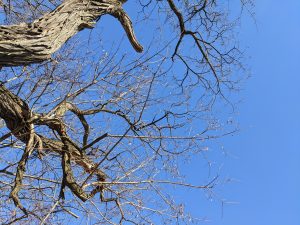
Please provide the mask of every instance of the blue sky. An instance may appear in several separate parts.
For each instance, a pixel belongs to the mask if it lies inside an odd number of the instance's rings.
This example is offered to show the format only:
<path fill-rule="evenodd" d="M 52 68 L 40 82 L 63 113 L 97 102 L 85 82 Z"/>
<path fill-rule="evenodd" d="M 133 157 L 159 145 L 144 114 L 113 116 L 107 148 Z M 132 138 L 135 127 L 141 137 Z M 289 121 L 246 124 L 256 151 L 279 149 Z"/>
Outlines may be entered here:
<path fill-rule="evenodd" d="M 223 159 L 224 164 L 221 171 L 222 175 L 237 180 L 220 188 L 219 193 L 221 197 L 229 201 L 236 202 L 238 204 L 224 204 L 223 211 L 220 202 L 213 202 L 202 207 L 202 202 L 192 201 L 191 205 L 192 211 L 199 215 L 207 215 L 211 221 L 207 224 L 221 225 L 300 225 L 300 197 L 299 193 L 300 187 L 300 117 L 300 108 L 299 104 L 300 94 L 299 84 L 300 80 L 299 72 L 300 68 L 300 1 L 294 0 L 284 1 L 256 0 L 255 17 L 256 26 L 253 20 L 246 16 L 242 20 L 239 38 L 242 46 L 247 48 L 247 55 L 251 57 L 247 62 L 251 69 L 251 78 L 246 81 L 240 94 L 242 102 L 238 107 L 237 119 L 240 125 L 241 131 L 237 135 L 221 140 L 225 148 L 230 154 Z M 195 161 L 191 169 L 198 171 L 199 167 Z"/>

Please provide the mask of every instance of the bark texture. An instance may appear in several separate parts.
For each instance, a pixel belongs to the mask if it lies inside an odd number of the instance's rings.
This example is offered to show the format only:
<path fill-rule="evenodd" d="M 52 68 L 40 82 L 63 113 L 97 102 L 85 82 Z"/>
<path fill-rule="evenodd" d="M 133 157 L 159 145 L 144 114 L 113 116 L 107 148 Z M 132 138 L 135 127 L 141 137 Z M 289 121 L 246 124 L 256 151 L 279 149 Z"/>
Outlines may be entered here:
<path fill-rule="evenodd" d="M 64 198 L 65 187 L 68 187 L 77 197 L 83 201 L 85 201 L 92 197 L 97 193 L 103 191 L 103 185 L 96 186 L 90 193 L 86 193 L 82 187 L 78 184 L 77 184 L 72 171 L 71 162 L 72 161 L 83 168 L 91 177 L 94 173 L 100 183 L 106 180 L 106 175 L 102 170 L 98 169 L 99 165 L 90 160 L 83 150 L 83 147 L 79 147 L 67 134 L 66 127 L 62 119 L 65 113 L 69 110 L 74 111 L 74 108 L 68 108 L 65 101 L 62 102 L 47 114 L 46 115 L 42 114 L 33 113 L 26 102 L 21 99 L 8 90 L 4 85 L 0 84 L 0 116 L 5 122 L 7 127 L 11 132 L 5 135 L 0 138 L 1 142 L 6 139 L 11 135 L 14 135 L 17 139 L 23 142 L 26 146 L 17 168 L 14 185 L 10 194 L 15 206 L 22 210 L 25 215 L 28 215 L 28 211 L 22 204 L 18 196 L 18 194 L 22 187 L 22 182 L 26 168 L 26 165 L 30 156 L 34 151 L 38 151 L 39 153 L 52 151 L 58 154 L 62 161 L 63 178 L 61 187 L 60 198 Z M 42 125 L 46 126 L 54 132 L 56 132 L 60 137 L 55 140 L 45 137 L 36 133 L 34 127 L 36 125 Z M 83 115 L 78 116 L 84 126 L 85 119 Z M 87 127 L 85 132 L 88 132 Z"/>
<path fill-rule="evenodd" d="M 116 0 L 65 0 L 62 4 L 53 11 L 36 20 L 29 24 L 23 23 L 18 25 L 0 26 L 0 67 L 14 66 L 18 66 L 41 62 L 50 59 L 52 54 L 58 50 L 66 41 L 82 29 L 89 28 L 93 28 L 95 21 L 105 14 L 110 14 L 120 21 L 132 45 L 137 52 L 141 52 L 143 49 L 135 37 L 130 19 L 122 8 L 122 1 Z"/>
<path fill-rule="evenodd" d="M 95 169 L 95 163 L 90 160 L 87 156 L 83 154 L 80 147 L 64 134 L 64 140 L 53 140 L 36 133 L 33 129 L 31 125 L 44 125 L 55 131 L 61 135 L 62 130 L 64 130 L 64 123 L 60 119 L 51 117 L 51 118 L 37 114 L 33 114 L 26 103 L 21 99 L 17 96 L 12 93 L 6 88 L 2 85 L 0 85 L 0 116 L 5 122 L 7 127 L 15 137 L 24 143 L 27 144 L 30 139 L 30 135 L 33 135 L 34 140 L 32 141 L 34 144 L 33 148 L 42 151 L 52 151 L 57 153 L 62 156 L 65 148 L 67 148 L 72 160 L 76 162 L 79 165 L 83 167 L 85 171 L 89 173 L 95 170 L 95 174 L 103 179 L 105 178 L 105 174 L 101 170 Z"/>

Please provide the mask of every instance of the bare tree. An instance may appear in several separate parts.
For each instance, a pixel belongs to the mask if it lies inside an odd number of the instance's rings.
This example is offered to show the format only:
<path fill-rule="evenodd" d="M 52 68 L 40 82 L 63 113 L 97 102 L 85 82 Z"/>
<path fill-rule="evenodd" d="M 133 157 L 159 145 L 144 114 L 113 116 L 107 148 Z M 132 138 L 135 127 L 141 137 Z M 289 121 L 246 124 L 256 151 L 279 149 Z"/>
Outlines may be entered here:
<path fill-rule="evenodd" d="M 136 26 L 154 35 L 145 37 L 139 31 L 138 36 L 145 41 L 144 49 L 134 34 L 132 22 L 123 8 L 124 1 L 116 0 L 13 0 L 1 2 L 4 25 L 0 26 L 0 64 L 1 68 L 0 103 L 0 115 L 2 119 L 0 143 L 2 152 L 0 160 L 1 169 L 0 188 L 2 193 L 0 197 L 0 221 L 4 224 L 62 224 L 72 219 L 85 220 L 93 224 L 158 224 L 165 224 L 196 221 L 185 213 L 182 205 L 176 203 L 166 191 L 166 185 L 200 189 L 210 192 L 217 179 L 211 178 L 201 185 L 188 184 L 181 175 L 178 164 L 182 159 L 205 151 L 205 141 L 234 132 L 234 126 L 229 130 L 213 117 L 213 108 L 218 100 L 228 103 L 227 94 L 236 88 L 240 78 L 232 72 L 241 67 L 240 62 L 241 55 L 233 38 L 235 21 L 229 20 L 227 3 L 214 0 L 156 1 L 136 1 L 133 5 L 138 15 Z M 86 30 L 94 28 L 102 15 L 111 15 L 120 22 L 132 47 L 104 42 L 94 32 L 87 35 Z M 241 2 L 242 7 L 251 2 Z M 140 54 L 132 54 L 134 50 Z"/>

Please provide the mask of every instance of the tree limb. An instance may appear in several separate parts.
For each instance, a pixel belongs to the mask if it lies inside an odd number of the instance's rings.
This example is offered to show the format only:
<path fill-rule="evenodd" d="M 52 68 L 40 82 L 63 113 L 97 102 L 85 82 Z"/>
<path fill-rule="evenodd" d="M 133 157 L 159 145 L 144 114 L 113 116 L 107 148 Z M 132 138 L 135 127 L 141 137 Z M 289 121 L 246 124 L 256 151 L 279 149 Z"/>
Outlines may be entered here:
<path fill-rule="evenodd" d="M 121 7 L 123 2 L 118 0 L 66 0 L 53 11 L 36 20 L 29 24 L 23 23 L 18 25 L 0 26 L 0 67 L 17 66 L 22 66 L 34 63 L 38 63 L 50 59 L 52 54 L 58 50 L 67 40 L 83 29 L 88 28 L 93 28 L 95 21 L 103 15 L 109 14 L 117 18 L 121 23 L 132 45 L 137 52 L 141 52 L 143 48 L 138 42 L 134 34 L 132 24 L 128 16 Z"/>

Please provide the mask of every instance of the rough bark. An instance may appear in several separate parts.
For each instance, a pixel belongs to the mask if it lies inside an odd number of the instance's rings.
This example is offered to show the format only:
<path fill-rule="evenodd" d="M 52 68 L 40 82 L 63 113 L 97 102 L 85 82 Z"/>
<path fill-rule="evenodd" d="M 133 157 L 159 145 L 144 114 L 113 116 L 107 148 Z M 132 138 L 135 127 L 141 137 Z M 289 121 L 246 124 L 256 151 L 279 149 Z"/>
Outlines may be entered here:
<path fill-rule="evenodd" d="M 54 130 L 60 132 L 61 130 L 62 121 L 58 120 L 52 120 L 51 122 L 43 120 L 43 117 L 37 114 L 33 114 L 26 103 L 21 99 L 17 96 L 10 92 L 4 85 L 0 85 L 0 116 L 5 122 L 7 127 L 16 138 L 26 144 L 27 144 L 30 137 L 31 132 L 31 124 L 40 125 L 45 125 Z M 63 143 L 62 140 L 56 140 L 50 139 L 34 132 L 34 141 L 35 145 L 34 148 L 40 151 L 52 151 L 62 155 L 65 147 L 63 146 L 67 145 L 67 148 L 71 156 L 71 160 L 75 161 L 76 163 L 84 168 L 87 173 L 94 171 L 95 163 L 91 161 L 88 157 L 81 152 L 81 148 L 74 143 L 71 139 L 69 139 Z M 95 174 L 100 177 L 105 178 L 105 174 L 101 170 L 97 170 Z"/>
<path fill-rule="evenodd" d="M 134 34 L 131 21 L 121 7 L 123 2 L 119 0 L 65 0 L 62 4 L 53 11 L 36 20 L 29 24 L 23 23 L 18 25 L 0 26 L 0 67 L 13 66 L 18 66 L 41 62 L 50 59 L 52 54 L 58 50 L 68 39 L 84 28 L 93 28 L 95 21 L 105 14 L 110 14 L 120 21 L 132 45 L 137 52 L 141 52 L 143 48 L 138 42 Z"/>
<path fill-rule="evenodd" d="M 28 160 L 33 151 L 37 150 L 40 154 L 41 150 L 47 152 L 51 151 L 59 154 L 62 161 L 63 178 L 62 183 L 60 197 L 64 198 L 65 187 L 68 187 L 77 197 L 83 201 L 85 201 L 92 197 L 97 193 L 103 191 L 103 186 L 101 185 L 95 187 L 90 193 L 86 193 L 82 187 L 77 183 L 73 175 L 71 164 L 71 161 L 73 161 L 84 169 L 88 173 L 96 175 L 98 181 L 101 182 L 105 181 L 106 177 L 105 173 L 98 169 L 98 165 L 96 164 L 85 155 L 81 148 L 67 135 L 66 129 L 62 117 L 69 108 L 63 107 L 66 105 L 64 101 L 52 110 L 46 115 L 33 113 L 27 103 L 11 92 L 0 83 L 0 116 L 5 122 L 7 127 L 15 137 L 26 145 L 24 152 L 18 164 L 14 185 L 9 196 L 13 199 L 15 206 L 22 210 L 26 216 L 28 215 L 28 211 L 22 204 L 18 196 L 18 194 L 22 187 L 22 182 Z M 58 134 L 61 138 L 56 140 L 50 139 L 36 133 L 33 125 L 44 125 Z M 3 140 L 9 137 L 9 135 L 4 135 L 0 140 Z"/>

